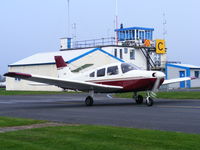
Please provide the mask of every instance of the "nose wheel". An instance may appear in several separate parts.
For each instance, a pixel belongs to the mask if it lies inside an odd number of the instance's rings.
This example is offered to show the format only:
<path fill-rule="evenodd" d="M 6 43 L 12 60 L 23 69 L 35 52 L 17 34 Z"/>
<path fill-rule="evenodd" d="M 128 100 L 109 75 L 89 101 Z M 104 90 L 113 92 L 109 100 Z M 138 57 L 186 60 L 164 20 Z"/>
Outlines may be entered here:
<path fill-rule="evenodd" d="M 149 96 L 147 96 L 146 101 L 146 105 L 148 106 L 152 106 L 154 102 L 152 98 Z"/>
<path fill-rule="evenodd" d="M 138 104 L 142 104 L 144 99 L 143 100 L 143 96 L 141 95 L 137 95 L 137 93 L 134 93 L 133 99 L 134 98 L 135 98 L 135 102 Z M 154 102 L 150 95 L 150 92 L 147 92 L 146 100 L 146 104 L 147 106 L 151 106 L 155 103 Z"/>

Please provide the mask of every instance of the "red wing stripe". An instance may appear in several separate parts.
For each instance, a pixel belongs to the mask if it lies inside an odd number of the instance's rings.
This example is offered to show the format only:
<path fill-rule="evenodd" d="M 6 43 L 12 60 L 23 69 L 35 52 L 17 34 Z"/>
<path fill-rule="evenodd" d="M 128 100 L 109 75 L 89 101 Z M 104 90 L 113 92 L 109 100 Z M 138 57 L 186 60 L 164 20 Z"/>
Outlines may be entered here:
<path fill-rule="evenodd" d="M 13 72 L 9 72 L 5 74 L 3 75 L 5 76 L 10 77 L 14 77 L 25 78 L 29 78 L 33 76 L 31 74 L 19 73 Z"/>

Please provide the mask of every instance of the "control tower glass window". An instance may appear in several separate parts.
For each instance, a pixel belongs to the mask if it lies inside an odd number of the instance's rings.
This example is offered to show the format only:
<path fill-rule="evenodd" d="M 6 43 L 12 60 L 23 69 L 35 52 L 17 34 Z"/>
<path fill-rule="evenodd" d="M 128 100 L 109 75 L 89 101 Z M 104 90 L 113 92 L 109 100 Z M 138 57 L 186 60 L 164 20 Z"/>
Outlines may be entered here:
<path fill-rule="evenodd" d="M 135 30 L 133 30 L 132 33 L 132 40 L 135 40 Z"/>
<path fill-rule="evenodd" d="M 140 31 L 136 30 L 136 38 L 139 39 L 139 32 Z"/>

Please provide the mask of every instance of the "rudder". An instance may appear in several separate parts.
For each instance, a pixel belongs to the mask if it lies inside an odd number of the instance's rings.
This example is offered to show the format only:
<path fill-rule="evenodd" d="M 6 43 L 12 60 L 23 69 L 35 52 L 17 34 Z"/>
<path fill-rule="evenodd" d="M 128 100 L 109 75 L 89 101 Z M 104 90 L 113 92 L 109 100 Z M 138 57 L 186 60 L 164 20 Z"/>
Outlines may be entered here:
<path fill-rule="evenodd" d="M 56 64 L 56 65 L 58 72 L 58 77 L 61 78 L 67 78 L 68 77 L 69 78 L 72 73 L 64 60 L 62 56 L 56 56 L 54 57 Z"/>

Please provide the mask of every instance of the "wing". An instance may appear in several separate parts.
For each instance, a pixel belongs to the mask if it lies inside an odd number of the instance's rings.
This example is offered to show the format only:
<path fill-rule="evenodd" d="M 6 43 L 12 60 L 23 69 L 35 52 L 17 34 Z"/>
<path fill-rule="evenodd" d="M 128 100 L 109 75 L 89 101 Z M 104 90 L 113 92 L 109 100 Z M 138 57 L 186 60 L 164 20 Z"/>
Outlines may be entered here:
<path fill-rule="evenodd" d="M 196 78 L 188 77 L 185 77 L 181 78 L 177 78 L 173 79 L 165 80 L 162 85 L 170 84 L 184 81 L 195 79 Z"/>
<path fill-rule="evenodd" d="M 48 84 L 49 85 L 54 85 L 60 87 L 64 89 L 70 89 L 74 90 L 87 91 L 94 90 L 94 92 L 101 93 L 117 92 L 118 91 L 122 89 L 124 87 L 119 86 L 115 86 L 105 85 L 97 84 L 89 82 L 75 80 L 67 79 L 54 78 L 54 77 L 43 76 L 27 74 L 14 72 L 9 72 L 3 75 L 9 77 L 24 79 L 25 80 L 31 81 Z"/>

